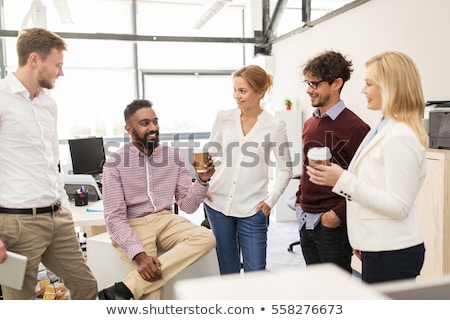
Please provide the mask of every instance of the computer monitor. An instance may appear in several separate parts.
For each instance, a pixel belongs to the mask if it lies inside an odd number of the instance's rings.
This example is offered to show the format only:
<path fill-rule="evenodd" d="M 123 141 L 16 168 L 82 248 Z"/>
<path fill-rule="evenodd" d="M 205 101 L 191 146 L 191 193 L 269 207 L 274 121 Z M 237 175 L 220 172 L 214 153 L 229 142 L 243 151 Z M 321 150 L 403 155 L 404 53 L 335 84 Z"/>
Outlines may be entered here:
<path fill-rule="evenodd" d="M 84 138 L 68 140 L 71 155 L 72 163 L 73 174 L 89 174 L 94 175 L 102 173 L 103 165 L 105 161 L 105 155 L 103 141 L 103 137 L 91 137 L 87 138 Z"/>

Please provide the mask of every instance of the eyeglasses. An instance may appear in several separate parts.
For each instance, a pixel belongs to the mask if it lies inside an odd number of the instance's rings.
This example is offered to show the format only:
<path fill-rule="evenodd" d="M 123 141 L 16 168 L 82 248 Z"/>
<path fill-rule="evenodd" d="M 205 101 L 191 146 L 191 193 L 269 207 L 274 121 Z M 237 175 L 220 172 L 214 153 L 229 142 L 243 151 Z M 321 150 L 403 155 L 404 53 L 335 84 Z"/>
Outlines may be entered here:
<path fill-rule="evenodd" d="M 313 81 L 306 81 L 306 80 L 303 82 L 314 90 L 317 90 L 319 84 L 327 80 Z"/>

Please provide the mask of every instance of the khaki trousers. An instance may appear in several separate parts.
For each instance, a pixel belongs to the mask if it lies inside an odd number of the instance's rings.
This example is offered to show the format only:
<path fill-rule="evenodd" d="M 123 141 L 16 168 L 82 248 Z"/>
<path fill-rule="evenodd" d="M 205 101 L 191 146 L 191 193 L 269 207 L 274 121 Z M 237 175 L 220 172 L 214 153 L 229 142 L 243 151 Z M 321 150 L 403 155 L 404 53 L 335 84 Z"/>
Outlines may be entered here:
<path fill-rule="evenodd" d="M 143 279 L 137 271 L 137 265 L 129 259 L 124 250 L 115 243 L 112 244 L 119 252 L 122 260 L 129 273 L 123 281 L 133 294 L 135 300 L 155 300 L 164 299 L 163 288 L 166 282 L 173 278 L 180 272 L 207 254 L 214 248 L 216 243 L 215 238 L 211 231 L 202 226 L 197 226 L 185 218 L 175 214 L 169 210 L 165 210 L 160 212 L 143 217 L 128 220 L 130 225 L 143 245 L 147 254 L 151 256 L 156 256 L 160 253 L 163 253 L 157 258 L 160 260 L 163 277 L 161 280 L 150 282 Z"/>
<path fill-rule="evenodd" d="M 70 292 L 72 300 L 97 299 L 97 282 L 87 265 L 83 256 L 75 230 L 71 213 L 66 208 L 62 208 L 54 213 L 34 214 L 10 214 L 0 213 L 0 237 L 5 243 L 8 250 L 28 257 L 26 272 L 22 290 L 17 290 L 2 286 L 3 295 L 5 300 L 24 300 L 36 298 L 35 291 L 39 263 L 41 262 L 51 271 L 61 278 Z"/>

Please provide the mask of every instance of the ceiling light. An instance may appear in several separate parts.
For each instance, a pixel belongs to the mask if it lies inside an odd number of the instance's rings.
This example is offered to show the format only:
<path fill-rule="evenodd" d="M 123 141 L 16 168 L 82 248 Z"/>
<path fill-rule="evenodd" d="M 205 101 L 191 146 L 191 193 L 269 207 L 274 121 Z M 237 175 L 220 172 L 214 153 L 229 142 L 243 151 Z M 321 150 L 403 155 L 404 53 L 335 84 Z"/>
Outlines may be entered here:
<path fill-rule="evenodd" d="M 25 28 L 27 24 L 31 17 L 31 19 L 34 27 L 46 28 L 47 27 L 47 23 L 46 8 L 43 3 L 39 0 L 33 0 L 30 6 L 30 8 L 25 17 L 22 23 L 22 25 L 21 29 Z"/>
<path fill-rule="evenodd" d="M 33 0 L 31 3 L 30 8 L 27 13 L 23 20 L 21 29 L 26 27 L 30 19 L 31 19 L 34 27 L 47 28 L 47 11 L 45 5 L 39 0 Z M 61 23 L 66 24 L 70 24 L 74 22 L 71 17 L 69 8 L 66 0 L 53 0 L 54 4 L 57 10 L 59 16 L 61 20 Z"/>
<path fill-rule="evenodd" d="M 66 0 L 54 0 L 54 4 L 56 8 L 60 18 L 62 24 L 72 24 L 74 23 L 71 17 L 69 8 Z"/>
<path fill-rule="evenodd" d="M 210 4 L 201 16 L 195 23 L 193 27 L 196 29 L 199 29 L 204 25 L 214 16 L 226 5 L 232 1 L 233 0 L 216 0 L 210 3 Z"/>

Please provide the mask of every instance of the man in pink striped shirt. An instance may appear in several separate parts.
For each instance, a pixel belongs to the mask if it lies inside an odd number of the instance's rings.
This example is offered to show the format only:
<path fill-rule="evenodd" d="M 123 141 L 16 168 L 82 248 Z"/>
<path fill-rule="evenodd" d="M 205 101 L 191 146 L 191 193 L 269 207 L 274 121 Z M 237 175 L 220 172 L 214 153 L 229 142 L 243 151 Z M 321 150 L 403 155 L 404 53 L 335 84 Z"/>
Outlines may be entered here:
<path fill-rule="evenodd" d="M 126 144 L 106 160 L 103 169 L 103 199 L 106 224 L 114 246 L 119 252 L 126 267 L 130 272 L 122 281 L 100 291 L 98 296 L 100 300 L 163 299 L 163 285 L 181 271 L 208 253 L 215 247 L 216 241 L 211 231 L 204 227 L 195 225 L 185 218 L 175 214 L 172 209 L 174 198 L 180 209 L 187 213 L 192 213 L 196 211 L 206 195 L 209 186 L 208 181 L 216 170 L 211 159 L 205 172 L 199 173 L 194 184 L 186 162 L 174 148 L 159 144 L 159 128 L 158 119 L 150 101 L 146 100 L 135 100 L 126 107 L 124 114 L 126 124 L 125 129 L 131 137 L 131 143 Z M 157 257 L 158 250 L 164 253 Z"/>

